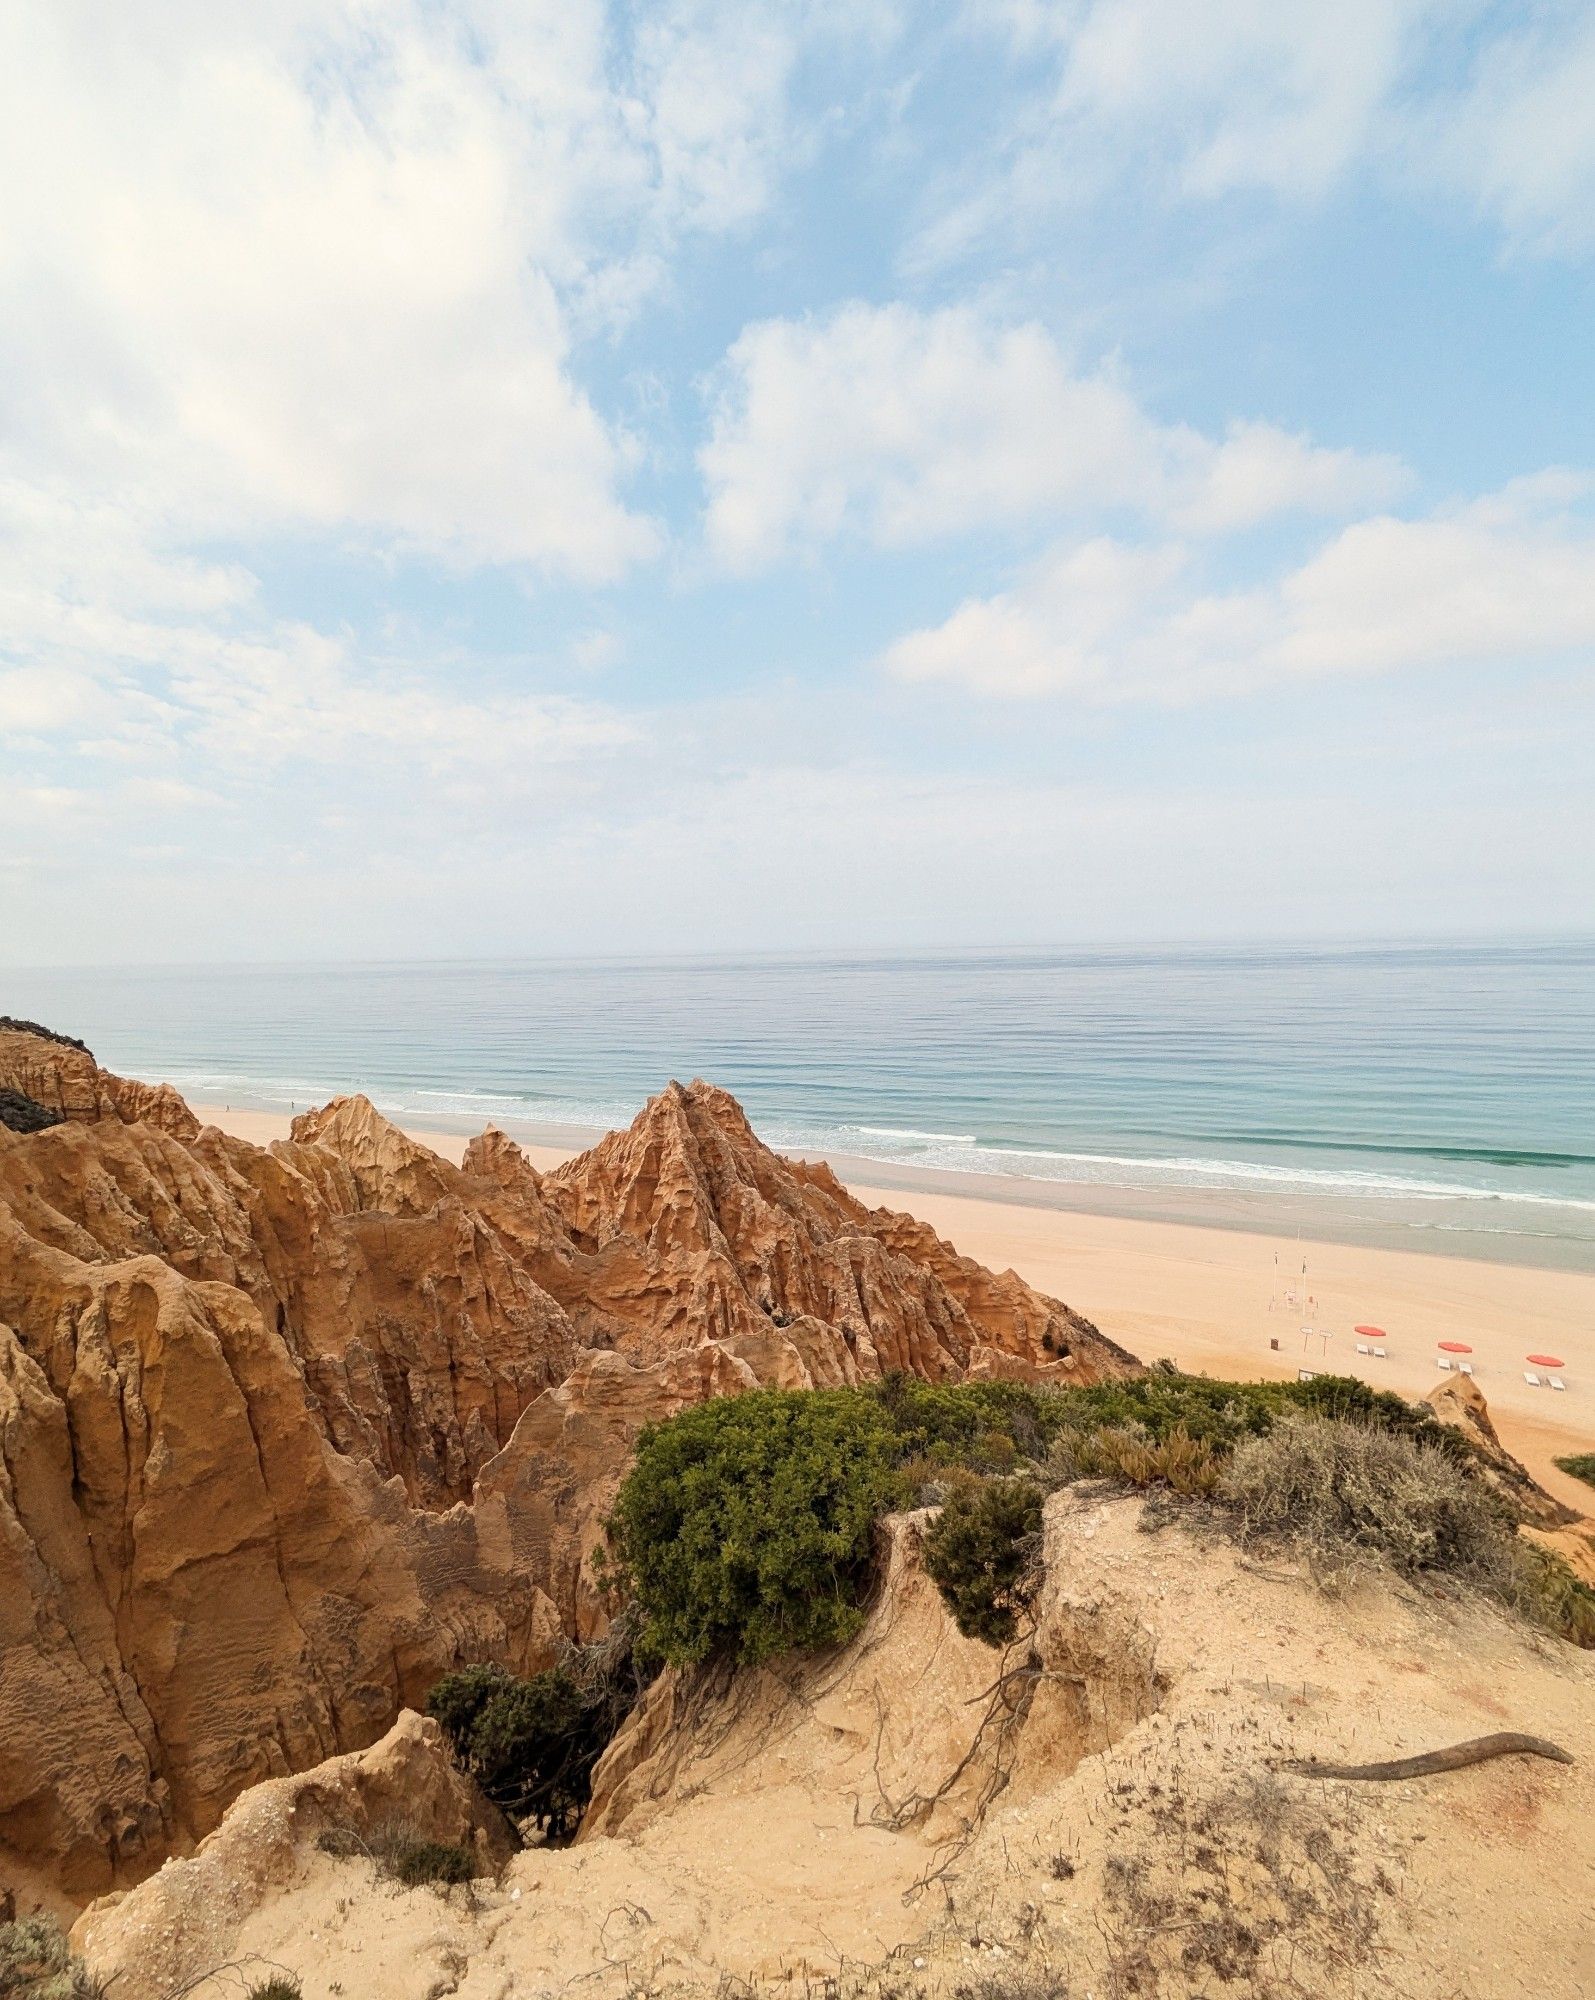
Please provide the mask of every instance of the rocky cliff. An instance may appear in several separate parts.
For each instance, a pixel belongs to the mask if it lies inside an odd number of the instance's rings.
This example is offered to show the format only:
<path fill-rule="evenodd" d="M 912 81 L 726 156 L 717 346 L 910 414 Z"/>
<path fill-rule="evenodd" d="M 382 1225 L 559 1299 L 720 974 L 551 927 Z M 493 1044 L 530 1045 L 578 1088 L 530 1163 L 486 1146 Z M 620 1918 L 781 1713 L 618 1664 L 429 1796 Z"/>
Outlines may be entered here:
<path fill-rule="evenodd" d="M 823 1168 L 788 1162 L 759 1143 L 734 1099 L 704 1083 L 671 1086 L 589 1154 L 541 1176 L 502 1133 L 483 1133 L 458 1170 L 386 1123 L 363 1098 L 342 1099 L 295 1121 L 292 1139 L 264 1149 L 200 1125 L 176 1092 L 110 1076 L 81 1045 L 12 1022 L 0 1026 L 0 1082 L 60 1119 L 36 1131 L 0 1130 L 0 1870 L 82 1895 L 134 1877 L 209 1831 L 243 1787 L 370 1744 L 452 1664 L 487 1657 L 526 1671 L 602 1621 L 588 1560 L 638 1426 L 695 1400 L 756 1385 L 857 1382 L 902 1368 L 936 1379 L 991 1373 L 1089 1382 L 1136 1365 L 1068 1307 L 970 1262 L 913 1218 L 862 1206 Z"/>

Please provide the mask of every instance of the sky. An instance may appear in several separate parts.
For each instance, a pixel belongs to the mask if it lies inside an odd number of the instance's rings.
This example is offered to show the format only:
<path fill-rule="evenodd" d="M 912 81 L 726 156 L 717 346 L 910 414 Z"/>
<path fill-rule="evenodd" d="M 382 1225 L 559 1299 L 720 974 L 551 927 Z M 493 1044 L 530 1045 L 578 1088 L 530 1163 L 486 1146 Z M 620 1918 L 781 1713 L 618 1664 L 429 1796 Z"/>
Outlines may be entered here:
<path fill-rule="evenodd" d="M 1554 933 L 1595 928 L 1595 5 L 1457 0 L 809 0 L 17 0 L 0 12 L 0 962 L 24 965 Z"/>

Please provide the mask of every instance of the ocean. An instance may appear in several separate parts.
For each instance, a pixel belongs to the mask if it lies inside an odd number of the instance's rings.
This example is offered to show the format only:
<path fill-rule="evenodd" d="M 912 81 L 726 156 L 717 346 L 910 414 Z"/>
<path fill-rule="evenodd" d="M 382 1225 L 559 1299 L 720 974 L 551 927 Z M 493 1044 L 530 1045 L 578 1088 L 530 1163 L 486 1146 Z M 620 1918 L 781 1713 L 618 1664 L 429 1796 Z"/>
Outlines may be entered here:
<path fill-rule="evenodd" d="M 107 1067 L 176 1085 L 192 1100 L 285 1110 L 358 1088 L 396 1118 L 474 1129 L 491 1120 L 524 1137 L 584 1137 L 628 1120 L 667 1079 L 704 1076 L 734 1091 L 772 1145 L 867 1166 L 888 1186 L 923 1175 L 971 1177 L 1018 1198 L 1449 1248 L 1595 1270 L 1595 940 L 1523 944 L 1079 950 L 547 962 L 515 961 L 9 972 L 0 1008 L 84 1037 Z"/>

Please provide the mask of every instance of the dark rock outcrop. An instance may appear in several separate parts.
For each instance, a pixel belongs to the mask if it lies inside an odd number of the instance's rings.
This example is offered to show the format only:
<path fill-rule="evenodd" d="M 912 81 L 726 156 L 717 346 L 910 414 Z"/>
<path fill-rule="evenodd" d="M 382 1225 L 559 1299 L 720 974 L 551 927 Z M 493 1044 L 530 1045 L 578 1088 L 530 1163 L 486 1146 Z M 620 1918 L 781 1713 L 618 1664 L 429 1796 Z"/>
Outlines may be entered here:
<path fill-rule="evenodd" d="M 61 1121 L 61 1114 L 48 1109 L 23 1093 L 7 1086 L 0 1086 L 0 1124 L 15 1132 L 29 1132 L 41 1130 Z"/>

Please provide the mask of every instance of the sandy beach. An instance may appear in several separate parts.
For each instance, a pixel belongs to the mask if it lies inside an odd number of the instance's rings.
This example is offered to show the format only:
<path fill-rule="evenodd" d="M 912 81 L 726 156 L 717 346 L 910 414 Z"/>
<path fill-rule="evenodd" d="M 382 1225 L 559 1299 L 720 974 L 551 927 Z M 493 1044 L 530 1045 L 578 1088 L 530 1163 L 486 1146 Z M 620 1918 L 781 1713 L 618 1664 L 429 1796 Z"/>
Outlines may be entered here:
<path fill-rule="evenodd" d="M 1087 1315 L 1109 1335 L 1149 1361 L 1166 1355 L 1188 1369 L 1237 1378 L 1289 1377 L 1304 1363 L 1360 1377 L 1408 1396 L 1422 1396 L 1439 1380 L 1437 1341 L 1463 1342 L 1503 1441 L 1558 1498 L 1587 1512 L 1593 1490 L 1556 1469 L 1554 1457 L 1595 1448 L 1595 1276 L 1459 1257 L 1274 1237 L 1242 1230 L 1126 1218 L 928 1188 L 883 1188 L 847 1172 L 848 1185 L 867 1203 L 911 1211 L 933 1226 L 962 1252 L 993 1267 L 1007 1267 Z M 289 1135 L 287 1114 L 200 1104 L 199 1117 L 261 1145 Z M 1529 1352 L 1560 1357 L 1563 1393 L 1524 1380 Z M 412 1127 L 412 1136 L 457 1163 L 469 1133 Z M 1382 1326 L 1386 1359 L 1358 1356 L 1354 1325 Z M 529 1145 L 524 1150 L 539 1169 L 554 1167 L 574 1149 Z M 1313 1312 L 1282 1301 L 1287 1287 L 1299 1292 L 1304 1259 Z"/>

